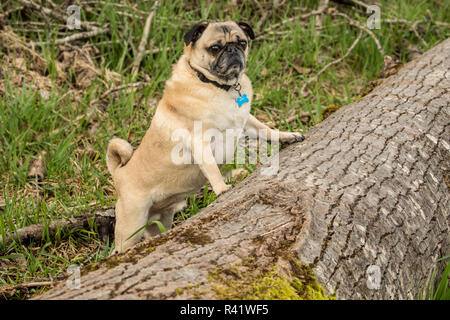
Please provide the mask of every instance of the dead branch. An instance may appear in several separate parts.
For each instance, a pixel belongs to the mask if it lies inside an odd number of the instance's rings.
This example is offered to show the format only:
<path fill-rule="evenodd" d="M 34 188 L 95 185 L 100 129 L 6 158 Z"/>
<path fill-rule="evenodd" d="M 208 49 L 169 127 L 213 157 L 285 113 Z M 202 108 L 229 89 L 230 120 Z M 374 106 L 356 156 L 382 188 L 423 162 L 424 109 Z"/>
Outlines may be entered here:
<path fill-rule="evenodd" d="M 18 7 L 11 8 L 11 9 L 0 13 L 0 19 L 7 17 L 12 13 L 14 12 L 23 10 L 24 6 L 16 6 Z"/>
<path fill-rule="evenodd" d="M 21 292 L 25 291 L 26 293 L 29 288 L 46 287 L 55 287 L 53 286 L 61 281 L 62 280 L 59 280 L 55 281 L 52 277 L 50 281 L 42 281 L 23 283 L 15 285 L 4 285 L 0 286 L 0 300 L 3 299 L 8 299 L 14 297 L 14 296 L 17 292 Z"/>
<path fill-rule="evenodd" d="M 90 31 L 86 32 L 77 33 L 66 37 L 61 39 L 56 39 L 55 41 L 51 42 L 33 42 L 32 45 L 35 46 L 40 46 L 47 45 L 52 43 L 57 44 L 67 44 L 70 42 L 82 39 L 90 38 L 101 34 L 107 33 L 109 30 L 106 28 L 98 28 L 94 27 L 94 29 Z"/>
<path fill-rule="evenodd" d="M 370 6 L 361 1 L 357 0 L 351 0 L 352 3 L 353 1 L 353 3 L 362 7 L 366 9 Z"/>
<path fill-rule="evenodd" d="M 139 68 L 144 52 L 145 48 L 147 44 L 150 27 L 154 14 L 154 13 L 156 9 L 159 4 L 159 1 L 155 1 L 155 2 L 152 9 L 146 20 L 142 37 L 138 48 L 138 52 L 133 62 L 132 73 L 132 78 L 135 79 L 137 75 Z"/>
<path fill-rule="evenodd" d="M 259 31 L 257 32 L 261 31 L 261 28 L 264 24 L 269 15 L 269 10 L 265 10 L 264 8 L 259 1 L 255 0 L 253 1 L 258 8 L 258 9 L 261 13 L 261 17 L 255 26 L 255 30 Z"/>
<path fill-rule="evenodd" d="M 31 0 L 17 0 L 25 6 L 29 8 L 33 9 L 39 12 L 52 17 L 65 23 L 67 23 L 66 22 L 68 18 L 66 15 L 58 13 L 56 10 L 50 9 L 39 4 L 37 4 Z M 92 31 L 99 28 L 92 26 L 89 22 L 81 21 L 80 21 L 80 26 L 89 31 Z"/>
<path fill-rule="evenodd" d="M 149 83 L 147 82 L 133 82 L 135 83 L 130 83 L 118 86 L 110 89 L 104 92 L 100 97 L 95 99 L 90 102 L 90 107 L 87 113 L 87 118 L 90 118 L 96 110 L 96 104 L 100 101 L 104 99 L 109 95 L 112 93 L 122 90 L 132 88 L 136 88 L 144 86 Z"/>
<path fill-rule="evenodd" d="M 417 30 L 417 26 L 418 24 L 424 22 L 420 20 L 418 20 L 413 22 L 413 23 L 407 20 L 403 19 L 394 18 L 392 19 L 385 19 L 381 21 L 386 23 L 393 24 L 403 24 L 407 25 L 410 29 L 422 43 L 425 46 L 429 45 L 428 44 L 419 33 Z"/>
<path fill-rule="evenodd" d="M 320 15 L 326 12 L 328 8 L 328 6 L 320 6 L 317 10 L 302 14 L 286 19 L 276 24 L 274 24 L 264 30 L 258 34 L 256 36 L 256 40 L 257 39 L 261 37 L 265 34 L 274 30 L 287 23 L 297 20 L 305 19 L 310 17 L 313 16 Z"/>
<path fill-rule="evenodd" d="M 99 211 L 81 214 L 81 215 L 64 219 L 59 219 L 48 223 L 48 232 L 51 236 L 61 229 L 66 228 L 76 229 L 89 227 L 89 221 L 94 221 L 103 235 L 109 234 L 112 230 L 112 226 L 114 222 L 115 215 L 114 214 L 114 209 L 109 209 L 105 211 Z M 16 242 L 27 243 L 40 241 L 47 226 L 47 223 L 40 223 L 25 227 L 14 232 L 10 232 L 4 239 L 0 234 L 0 246 L 7 247 L 10 243 L 14 241 Z"/>
<path fill-rule="evenodd" d="M 361 25 L 355 20 L 350 17 L 344 13 L 340 12 L 333 8 L 328 11 L 331 15 L 335 16 L 339 16 L 344 18 L 348 21 L 350 25 L 354 26 L 368 34 L 374 41 L 376 45 L 378 50 L 383 57 L 384 55 L 384 51 L 378 39 L 373 32 L 369 29 Z"/>
<path fill-rule="evenodd" d="M 144 53 L 147 55 L 152 54 L 156 54 L 161 52 L 166 51 L 166 52 L 171 50 L 170 46 L 165 48 L 157 48 L 146 50 Z"/>
<path fill-rule="evenodd" d="M 144 86 L 149 83 L 145 82 L 136 82 L 134 83 L 130 83 L 126 84 L 116 87 L 110 89 L 106 91 L 101 95 L 99 99 L 103 99 L 105 98 L 112 93 L 115 92 L 119 91 L 124 89 L 133 88 Z M 93 100 L 92 103 L 93 103 L 97 100 Z"/>
<path fill-rule="evenodd" d="M 329 3 L 329 0 L 320 0 L 318 7 L 318 11 L 325 12 L 328 7 Z M 318 15 L 316 21 L 316 28 L 322 28 L 322 15 Z"/>
<path fill-rule="evenodd" d="M 329 63 L 325 66 L 314 76 L 305 81 L 301 89 L 301 94 L 305 97 L 309 95 L 309 92 L 306 91 L 307 86 L 313 82 L 319 81 L 318 80 L 319 76 L 324 72 L 330 67 L 333 65 L 337 64 L 344 60 L 352 51 L 360 40 L 362 36 L 362 32 L 360 29 L 360 32 L 358 36 L 353 43 L 348 49 L 344 56 L 341 57 Z"/>

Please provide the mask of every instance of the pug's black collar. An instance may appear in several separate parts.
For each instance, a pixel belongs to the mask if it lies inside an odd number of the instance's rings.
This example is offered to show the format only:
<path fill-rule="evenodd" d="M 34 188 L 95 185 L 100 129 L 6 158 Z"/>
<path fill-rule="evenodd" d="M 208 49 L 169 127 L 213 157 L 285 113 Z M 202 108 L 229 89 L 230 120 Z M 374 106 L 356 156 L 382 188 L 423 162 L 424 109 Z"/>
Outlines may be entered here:
<path fill-rule="evenodd" d="M 215 81 L 208 79 L 204 74 L 192 67 L 190 63 L 189 64 L 190 68 L 194 71 L 195 71 L 198 77 L 202 82 L 206 83 L 210 83 L 219 88 L 226 91 L 230 91 L 228 90 L 232 87 L 231 85 L 227 85 L 221 84 Z"/>

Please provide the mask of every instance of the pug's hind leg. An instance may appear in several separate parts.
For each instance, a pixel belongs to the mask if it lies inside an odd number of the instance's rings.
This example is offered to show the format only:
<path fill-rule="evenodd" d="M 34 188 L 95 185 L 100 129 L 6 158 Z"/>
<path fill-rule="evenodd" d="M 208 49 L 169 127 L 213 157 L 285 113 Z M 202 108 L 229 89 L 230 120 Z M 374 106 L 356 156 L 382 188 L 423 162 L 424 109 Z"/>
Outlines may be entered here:
<path fill-rule="evenodd" d="M 185 200 L 183 200 L 164 208 L 157 208 L 159 209 L 152 208 L 150 209 L 148 223 L 155 221 L 160 221 L 164 227 L 167 232 L 172 226 L 174 214 L 184 209 L 187 205 Z M 146 229 L 144 235 L 145 239 L 147 239 L 161 233 L 159 227 L 156 223 L 151 223 Z"/>
<path fill-rule="evenodd" d="M 167 230 L 171 229 L 173 222 L 173 218 L 175 214 L 181 211 L 188 206 L 186 200 L 183 200 L 176 203 L 170 207 L 170 211 L 169 211 L 161 217 L 161 221 L 165 228 Z"/>
<path fill-rule="evenodd" d="M 151 223 L 155 221 L 160 221 L 161 217 L 161 214 L 150 209 L 149 213 L 149 217 L 147 222 L 148 226 L 146 227 L 143 235 L 145 240 L 156 235 L 160 233 L 159 226 L 155 223 Z"/>

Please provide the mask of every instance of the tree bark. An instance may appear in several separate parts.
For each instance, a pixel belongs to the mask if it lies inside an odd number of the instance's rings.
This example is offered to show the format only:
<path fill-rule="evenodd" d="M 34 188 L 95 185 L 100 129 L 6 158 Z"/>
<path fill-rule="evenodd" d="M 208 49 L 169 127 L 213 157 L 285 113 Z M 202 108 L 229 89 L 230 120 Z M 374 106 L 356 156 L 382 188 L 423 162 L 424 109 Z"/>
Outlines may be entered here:
<path fill-rule="evenodd" d="M 81 278 L 81 290 L 68 289 L 64 283 L 36 298 L 45 299 L 123 299 L 218 298 L 229 297 L 232 288 L 249 293 L 247 286 L 267 280 L 271 270 L 276 270 L 277 277 L 286 279 L 305 278 L 295 272 L 295 261 L 310 267 L 320 285 L 329 293 L 336 293 L 338 299 L 398 299 L 417 298 L 438 258 L 449 253 L 449 232 L 450 100 L 450 38 L 442 43 L 406 65 L 363 98 L 339 110 L 310 130 L 305 141 L 283 149 L 279 155 L 279 170 L 276 176 L 262 176 L 259 170 L 183 224 L 164 234 L 143 242 L 124 254 L 112 257 L 86 269 Z M 369 274 L 373 268 L 380 270 L 380 287 L 367 285 Z"/>

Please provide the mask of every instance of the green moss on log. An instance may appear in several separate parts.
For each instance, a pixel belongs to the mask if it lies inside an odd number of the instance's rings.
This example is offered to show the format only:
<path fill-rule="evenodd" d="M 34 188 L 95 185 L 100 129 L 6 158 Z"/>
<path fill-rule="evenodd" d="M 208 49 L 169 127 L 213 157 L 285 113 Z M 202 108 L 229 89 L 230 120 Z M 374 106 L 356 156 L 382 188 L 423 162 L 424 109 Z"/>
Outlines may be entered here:
<path fill-rule="evenodd" d="M 216 295 L 217 299 L 249 300 L 335 300 L 335 294 L 330 295 L 326 295 L 324 289 L 318 284 L 314 275 L 309 266 L 302 265 L 300 262 L 290 259 L 290 276 L 278 271 L 280 267 L 276 266 L 271 270 L 259 272 L 255 263 L 248 261 L 227 269 L 217 268 L 208 275 L 209 284 Z"/>

